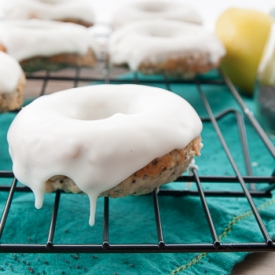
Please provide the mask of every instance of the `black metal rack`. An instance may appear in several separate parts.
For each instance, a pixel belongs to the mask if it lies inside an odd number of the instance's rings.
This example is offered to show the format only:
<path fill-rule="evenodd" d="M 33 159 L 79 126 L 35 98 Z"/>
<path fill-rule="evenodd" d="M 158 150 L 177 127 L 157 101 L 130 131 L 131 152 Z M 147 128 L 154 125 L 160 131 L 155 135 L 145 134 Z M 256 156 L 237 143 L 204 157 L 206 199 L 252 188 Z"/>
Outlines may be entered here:
<path fill-rule="evenodd" d="M 43 82 L 42 87 L 40 92 L 40 96 L 44 94 L 47 86 L 50 81 L 65 81 L 72 82 L 74 87 L 78 86 L 80 82 L 91 82 L 100 81 L 104 83 L 131 83 L 147 85 L 159 83 L 164 84 L 167 90 L 171 90 L 171 84 L 183 84 L 192 83 L 196 85 L 198 91 L 202 102 L 209 116 L 201 118 L 203 122 L 212 124 L 219 140 L 235 173 L 235 176 L 199 176 L 197 172 L 196 168 L 191 168 L 192 175 L 186 176 L 182 176 L 176 181 L 187 182 L 195 182 L 197 190 L 172 190 L 164 189 L 156 190 L 152 194 L 157 234 L 158 238 L 154 244 L 145 243 L 141 244 L 113 244 L 109 242 L 109 198 L 104 198 L 104 218 L 102 243 L 96 244 L 54 244 L 54 236 L 59 206 L 60 196 L 69 196 L 60 191 L 56 192 L 51 221 L 48 233 L 48 238 L 45 243 L 33 244 L 29 244 L 11 243 L 7 244 L 1 243 L 1 238 L 4 233 L 5 225 L 15 192 L 32 192 L 28 187 L 17 186 L 17 181 L 12 172 L 13 171 L 0 171 L 0 178 L 9 178 L 13 180 L 11 186 L 0 185 L 0 192 L 9 192 L 5 208 L 2 215 L 0 227 L 0 253 L 15 253 L 19 252 L 34 253 L 80 253 L 84 252 L 119 253 L 140 253 L 144 252 L 148 253 L 185 252 L 238 252 L 275 251 L 275 245 L 268 233 L 252 198 L 255 197 L 272 197 L 271 191 L 275 188 L 275 178 L 272 176 L 252 176 L 248 145 L 246 136 L 246 132 L 243 114 L 239 111 L 235 109 L 228 109 L 215 116 L 203 91 L 202 85 L 226 85 L 241 108 L 243 112 L 269 151 L 273 158 L 275 158 L 275 148 L 251 112 L 244 103 L 242 99 L 228 78 L 219 71 L 221 78 L 216 80 L 210 79 L 180 80 L 174 79 L 172 80 L 165 77 L 159 80 L 151 79 L 140 79 L 137 73 L 134 74 L 133 80 L 124 80 L 113 77 L 107 63 L 100 63 L 99 68 L 103 75 L 93 73 L 95 69 L 91 70 L 92 76 L 81 76 L 81 68 L 76 68 L 73 76 L 61 76 L 47 72 L 44 74 L 31 74 L 26 76 L 30 80 L 38 80 Z M 161 218 L 158 199 L 159 196 L 188 196 L 199 196 L 203 207 L 206 220 L 207 219 L 212 238 L 212 242 L 207 243 L 177 244 L 170 244 L 166 242 L 163 235 Z M 249 204 L 265 242 L 255 243 L 221 243 L 217 235 L 215 227 L 206 200 L 206 196 L 227 197 L 245 197 Z M 244 157 L 247 176 L 242 176 L 237 165 L 234 160 L 218 124 L 220 119 L 232 114 L 235 116 Z M 227 183 L 239 183 L 243 191 L 223 191 L 203 190 L 202 184 L 200 184 L 205 182 L 214 183 L 218 182 Z M 269 183 L 268 188 L 257 190 L 252 185 Z M 251 184 L 250 191 L 247 186 L 247 182 Z"/>

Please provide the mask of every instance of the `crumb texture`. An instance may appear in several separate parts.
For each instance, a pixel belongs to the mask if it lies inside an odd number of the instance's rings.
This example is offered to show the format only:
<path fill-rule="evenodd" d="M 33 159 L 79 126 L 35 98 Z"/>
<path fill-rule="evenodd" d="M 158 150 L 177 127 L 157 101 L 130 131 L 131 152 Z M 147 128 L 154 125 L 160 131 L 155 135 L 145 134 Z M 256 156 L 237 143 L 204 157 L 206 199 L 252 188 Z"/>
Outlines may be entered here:
<path fill-rule="evenodd" d="M 221 59 L 215 63 L 210 62 L 209 57 L 207 53 L 198 53 L 194 54 L 183 56 L 176 58 L 169 58 L 165 61 L 160 61 L 157 63 L 153 63 L 149 61 L 145 61 L 140 64 L 139 69 L 143 74 L 163 74 L 168 76 L 179 77 L 184 77 L 186 78 L 193 77 L 197 74 L 201 74 L 207 72 L 212 69 L 216 68 L 221 64 Z"/>
<path fill-rule="evenodd" d="M 119 197 L 123 197 L 129 195 L 140 195 L 152 192 L 154 190 L 163 184 L 171 182 L 178 178 L 182 173 L 186 171 L 192 160 L 195 155 L 198 156 L 200 153 L 201 138 L 199 137 L 190 142 L 184 149 L 175 149 L 169 153 L 161 157 L 155 159 L 145 166 L 114 187 L 100 194 L 100 196 L 110 197 L 114 198 Z M 63 175 L 58 175 L 50 178 L 46 183 L 46 192 L 52 192 L 59 189 L 67 192 L 78 193 L 82 192 L 74 182 L 69 178 Z"/>
<path fill-rule="evenodd" d="M 24 89 L 26 81 L 24 73 L 22 73 L 22 74 L 15 89 L 12 93 L 0 93 L 0 113 L 3 112 L 11 111 L 17 109 L 21 107 L 23 103 L 23 99 Z"/>
<path fill-rule="evenodd" d="M 25 60 L 21 61 L 20 63 L 24 71 L 28 72 L 32 72 L 42 70 L 48 70 L 55 71 L 63 68 L 72 67 L 94 67 L 96 60 L 95 54 L 93 53 L 92 49 L 89 49 L 85 55 L 71 54 L 64 53 L 47 57 L 43 56 L 39 56 L 35 57 Z"/>

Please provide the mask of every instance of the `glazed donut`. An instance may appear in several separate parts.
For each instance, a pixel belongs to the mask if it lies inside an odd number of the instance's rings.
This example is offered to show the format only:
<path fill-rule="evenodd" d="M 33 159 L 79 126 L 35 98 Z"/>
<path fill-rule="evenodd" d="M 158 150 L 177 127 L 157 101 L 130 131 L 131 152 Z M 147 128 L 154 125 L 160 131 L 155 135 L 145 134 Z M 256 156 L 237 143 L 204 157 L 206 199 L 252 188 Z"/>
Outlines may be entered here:
<path fill-rule="evenodd" d="M 23 93 L 25 85 L 25 76 L 20 66 L 16 60 L 0 50 L 0 112 L 4 112 L 14 110 L 20 108 L 23 102 Z"/>
<path fill-rule="evenodd" d="M 131 22 L 135 21 L 146 20 L 165 19 L 174 20 L 193 23 L 197 24 L 201 24 L 202 20 L 200 14 L 194 9 L 181 3 L 164 1 L 143 1 L 141 2 L 133 3 L 126 6 L 118 10 L 115 14 L 112 21 L 112 28 L 117 29 Z"/>
<path fill-rule="evenodd" d="M 192 24 L 167 20 L 156 20 L 152 21 L 143 21 L 131 23 L 115 31 L 110 38 L 109 47 L 110 62 L 114 65 L 122 65 L 126 64 L 134 71 L 138 70 L 146 74 L 151 74 L 160 73 L 175 76 L 193 76 L 194 74 L 207 72 L 209 70 L 218 67 L 222 58 L 225 54 L 225 49 L 222 43 L 214 34 L 210 33 L 199 26 Z"/>
<path fill-rule="evenodd" d="M 85 0 L 76 0 L 78 1 L 70 0 L 56 0 L 52 1 L 38 0 L 10 0 L 3 2 L 4 19 L 18 20 L 35 19 L 50 20 L 54 20 L 79 24 L 84 26 L 89 27 L 93 25 L 95 16 L 90 4 Z"/>
<path fill-rule="evenodd" d="M 0 44 L 5 48 L 6 52 L 17 60 L 21 65 L 24 71 L 49 70 L 54 70 L 70 66 L 85 66 L 90 67 L 94 66 L 98 52 L 98 48 L 97 44 L 89 30 L 87 28 L 71 23 L 67 23 L 34 19 L 30 20 L 0 21 Z"/>
<path fill-rule="evenodd" d="M 175 94 L 159 88 L 137 85 L 99 85 L 71 89 L 40 97 L 21 110 L 12 123 L 7 134 L 10 155 L 13 162 L 13 171 L 18 180 L 31 188 L 35 196 L 35 207 L 42 208 L 44 193 L 60 189 L 71 192 L 84 192 L 90 197 L 90 224 L 93 225 L 97 197 L 101 195 L 113 197 L 148 193 L 162 184 L 173 181 L 184 172 L 195 155 L 200 153 L 202 123 L 194 109 L 183 99 Z"/>

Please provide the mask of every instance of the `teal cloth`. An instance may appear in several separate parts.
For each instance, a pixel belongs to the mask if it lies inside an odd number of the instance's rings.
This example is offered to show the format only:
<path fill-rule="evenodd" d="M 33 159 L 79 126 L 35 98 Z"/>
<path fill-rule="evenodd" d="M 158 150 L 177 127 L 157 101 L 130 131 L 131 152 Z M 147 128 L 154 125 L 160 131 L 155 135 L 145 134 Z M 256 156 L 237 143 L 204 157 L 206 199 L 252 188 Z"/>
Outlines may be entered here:
<path fill-rule="evenodd" d="M 247 253 L 189 253 L 133 254 L 129 253 L 111 254 L 20 254 L 2 254 L 0 259 L 0 273 L 7 274 L 123 274 L 218 274 L 222 275 L 230 274 L 234 265 L 243 260 Z M 157 243 L 157 236 L 152 198 L 151 195 L 110 200 L 110 243 Z M 165 243 L 192 243 L 211 242 L 211 236 L 199 197 L 159 197 L 159 200 Z M 21 193 L 15 193 L 1 243 L 46 243 L 55 194 L 45 194 L 45 201 L 42 209 L 36 210 L 34 206 L 34 199 L 33 194 Z M 88 198 L 84 195 L 62 194 L 54 239 L 55 244 L 69 243 L 88 244 L 92 243 L 101 244 L 103 227 L 103 199 L 98 199 L 95 226 L 88 226 L 89 208 Z M 207 197 L 207 201 L 217 232 L 223 242 L 264 242 L 263 238 L 245 198 L 215 198 Z M 198 175 L 235 175 L 210 123 L 205 123 L 202 135 L 204 145 L 201 156 L 196 158 L 196 163 L 199 167 Z M 270 176 L 274 167 L 274 161 L 250 124 L 246 120 L 246 127 L 253 171 L 254 175 Z M 243 175 L 246 174 L 235 118 L 232 114 L 218 122 L 220 127 L 234 159 Z M 215 114 L 229 107 L 239 108 L 227 88 L 223 86 L 203 85 L 202 88 L 206 95 Z M 10 124 L 15 115 L 10 113 L 0 115 L 0 170 L 11 170 L 12 166 L 7 147 L 6 134 Z M 275 198 L 270 199 L 254 199 L 263 220 L 271 237 L 275 238 Z M 201 116 L 208 116 L 203 106 L 195 85 L 191 84 L 182 85 L 178 84 L 172 84 L 172 91 L 187 99 L 194 107 Z M 219 183 L 213 184 L 203 183 L 203 189 L 208 190 L 241 190 L 240 185 Z M 186 183 L 173 183 L 162 187 L 170 189 L 187 189 Z M 0 192 L 0 213 L 4 208 L 8 193 Z M 253 99 L 243 98 L 250 109 L 254 109 Z M 0 184 L 11 184 L 11 179 L 0 179 Z M 214 73 L 204 77 L 217 77 Z M 166 88 L 162 84 L 154 86 Z M 196 190 L 195 183 L 190 188 Z"/>

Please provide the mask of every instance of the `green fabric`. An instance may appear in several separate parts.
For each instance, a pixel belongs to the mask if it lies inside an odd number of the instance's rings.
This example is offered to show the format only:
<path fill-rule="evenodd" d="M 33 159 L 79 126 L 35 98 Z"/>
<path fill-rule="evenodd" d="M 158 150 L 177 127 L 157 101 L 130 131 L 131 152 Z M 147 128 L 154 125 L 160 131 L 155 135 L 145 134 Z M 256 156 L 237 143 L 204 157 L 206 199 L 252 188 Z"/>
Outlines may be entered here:
<path fill-rule="evenodd" d="M 245 257 L 246 253 L 210 253 L 134 254 L 120 254 L 0 254 L 0 273 L 7 274 L 122 274 L 218 274 L 222 275 L 229 274 L 235 264 L 239 262 Z M 157 235 L 155 223 L 152 196 L 141 196 L 110 200 L 110 243 L 157 243 Z M 211 236 L 199 197 L 159 197 L 159 200 L 165 243 L 192 243 L 211 242 Z M 55 194 L 46 194 L 42 210 L 35 210 L 33 194 L 16 193 L 14 198 L 2 239 L 2 243 L 46 243 Z M 101 244 L 103 227 L 103 199 L 98 200 L 95 227 L 88 226 L 89 208 L 88 198 L 84 195 L 62 194 L 54 240 L 54 244 L 71 243 L 85 244 L 94 243 Z M 207 202 L 214 221 L 217 234 L 222 236 L 222 242 L 264 242 L 263 238 L 246 200 L 242 198 L 213 198 L 207 197 Z M 198 175 L 235 175 L 210 123 L 205 123 L 202 135 L 204 146 L 201 157 L 196 158 L 196 163 L 199 167 Z M 274 161 L 250 124 L 246 122 L 253 174 L 267 176 L 271 175 L 274 167 Z M 234 115 L 230 115 L 218 122 L 234 158 L 242 174 L 246 174 Z M 228 107 L 235 107 L 239 109 L 227 88 L 222 86 L 203 85 L 203 89 L 214 112 L 218 113 Z M 0 115 L 0 170 L 11 170 L 12 165 L 8 153 L 6 135 L 9 126 L 15 115 L 10 113 Z M 275 199 L 254 199 L 270 235 L 275 238 Z M 200 98 L 195 85 L 182 85 L 177 84 L 171 85 L 172 91 L 187 99 L 203 117 L 207 115 Z M 204 183 L 202 187 L 206 190 L 241 190 L 240 184 L 210 184 Z M 187 188 L 185 183 L 173 183 L 162 187 L 172 189 Z M 0 192 L 0 213 L 4 208 L 8 193 Z M 253 100 L 245 98 L 246 103 L 252 110 L 254 107 Z M 11 179 L 0 179 L 0 184 L 11 184 Z M 212 73 L 204 77 L 218 77 Z M 190 188 L 196 190 L 195 183 Z"/>

